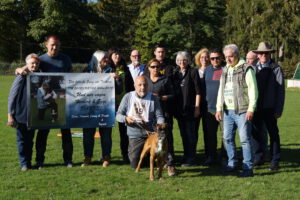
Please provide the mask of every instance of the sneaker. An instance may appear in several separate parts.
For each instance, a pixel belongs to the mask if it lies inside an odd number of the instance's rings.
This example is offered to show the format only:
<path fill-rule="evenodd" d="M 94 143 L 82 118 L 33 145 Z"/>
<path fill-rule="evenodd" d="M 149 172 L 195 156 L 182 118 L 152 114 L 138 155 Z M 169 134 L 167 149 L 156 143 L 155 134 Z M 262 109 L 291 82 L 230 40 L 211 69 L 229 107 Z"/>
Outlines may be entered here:
<path fill-rule="evenodd" d="M 35 166 L 36 169 L 41 170 L 43 167 L 43 163 L 37 162 Z"/>
<path fill-rule="evenodd" d="M 83 167 L 87 166 L 91 164 L 91 158 L 89 157 L 85 157 L 84 161 L 81 165 L 81 167 Z"/>
<path fill-rule="evenodd" d="M 109 166 L 110 162 L 110 156 L 105 156 L 103 160 L 102 166 L 105 167 Z"/>
<path fill-rule="evenodd" d="M 23 166 L 21 169 L 22 172 L 28 171 L 29 170 L 27 166 Z"/>
<path fill-rule="evenodd" d="M 252 177 L 254 176 L 253 170 L 243 170 L 242 174 L 238 176 L 241 178 Z"/>
<path fill-rule="evenodd" d="M 72 168 L 73 166 L 73 164 L 74 163 L 70 162 L 66 164 L 67 169 L 68 168 Z"/>
<path fill-rule="evenodd" d="M 279 164 L 277 163 L 272 163 L 269 168 L 270 171 L 275 171 L 279 170 Z"/>
<path fill-rule="evenodd" d="M 175 176 L 176 175 L 176 171 L 174 166 L 167 166 L 168 174 L 168 176 L 172 177 L 170 176 Z"/>

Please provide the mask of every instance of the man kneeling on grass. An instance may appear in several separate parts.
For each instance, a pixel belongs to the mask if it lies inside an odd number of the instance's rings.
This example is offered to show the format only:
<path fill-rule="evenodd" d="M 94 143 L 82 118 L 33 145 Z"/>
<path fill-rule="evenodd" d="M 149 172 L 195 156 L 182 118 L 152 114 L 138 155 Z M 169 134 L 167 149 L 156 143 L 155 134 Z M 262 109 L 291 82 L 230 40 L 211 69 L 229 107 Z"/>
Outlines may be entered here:
<path fill-rule="evenodd" d="M 154 131 L 154 128 L 157 123 L 164 123 L 164 119 L 162 111 L 157 97 L 152 94 L 148 92 L 148 86 L 146 78 L 143 76 L 138 76 L 135 80 L 134 84 L 135 90 L 126 94 L 123 98 L 119 107 L 116 118 L 120 122 L 126 124 L 127 128 L 127 132 L 129 139 L 128 158 L 129 156 L 130 163 L 133 168 L 137 167 L 142 150 L 145 142 L 147 138 L 147 134 L 145 128 L 149 130 L 147 131 Z M 146 128 L 141 127 L 143 126 Z M 146 125 L 140 125 L 145 124 Z"/>
<path fill-rule="evenodd" d="M 8 120 L 7 125 L 16 128 L 17 143 L 18 147 L 19 159 L 22 171 L 26 171 L 31 168 L 32 149 L 33 145 L 34 131 L 33 129 L 28 129 L 27 122 L 27 86 L 26 75 L 17 75 L 12 85 L 9 96 L 8 101 Z M 28 73 L 38 71 L 40 60 L 36 54 L 29 54 L 26 58 L 26 63 L 27 69 L 26 69 Z"/>

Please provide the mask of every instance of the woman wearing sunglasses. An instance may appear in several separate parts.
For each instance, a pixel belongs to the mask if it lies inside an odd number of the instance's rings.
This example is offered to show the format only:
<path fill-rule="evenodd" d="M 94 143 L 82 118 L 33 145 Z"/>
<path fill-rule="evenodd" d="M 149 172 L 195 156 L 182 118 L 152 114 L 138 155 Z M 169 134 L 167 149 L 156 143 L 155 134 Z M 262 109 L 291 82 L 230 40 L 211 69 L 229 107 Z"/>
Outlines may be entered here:
<path fill-rule="evenodd" d="M 167 107 L 169 103 L 174 97 L 174 95 L 173 86 L 171 80 L 166 76 L 161 74 L 160 62 L 156 59 L 154 58 L 149 61 L 146 68 L 145 74 L 144 76 L 146 77 L 148 84 L 148 91 L 153 93 L 158 99 L 164 115 L 165 119 L 165 121 L 168 121 L 169 115 L 168 110 L 171 110 Z M 168 133 L 167 135 L 168 145 L 168 151 L 169 149 L 168 157 L 167 161 L 168 173 L 169 176 L 173 176 L 176 174 L 174 166 L 174 157 L 173 138 L 172 134 Z"/>

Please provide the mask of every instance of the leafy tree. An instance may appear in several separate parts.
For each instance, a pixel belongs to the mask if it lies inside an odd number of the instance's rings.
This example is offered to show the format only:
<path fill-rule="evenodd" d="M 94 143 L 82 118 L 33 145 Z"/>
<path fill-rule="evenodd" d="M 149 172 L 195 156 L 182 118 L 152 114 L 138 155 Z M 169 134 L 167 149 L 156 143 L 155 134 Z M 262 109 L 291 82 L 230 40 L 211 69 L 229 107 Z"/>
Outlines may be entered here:
<path fill-rule="evenodd" d="M 300 38 L 299 34 L 300 30 L 300 5 L 298 1 L 294 0 L 255 0 L 251 1 L 241 0 L 227 0 L 226 10 L 227 14 L 224 30 L 226 43 L 235 43 L 240 47 L 242 54 L 243 54 L 252 49 L 256 49 L 260 41 L 269 41 L 277 51 L 274 55 L 276 60 L 281 61 L 286 60 L 282 63 L 287 77 L 290 77 L 294 67 L 300 58 L 299 54 L 300 52 Z"/>
<path fill-rule="evenodd" d="M 107 49 L 111 47 L 117 47 L 122 50 L 124 55 L 127 55 L 131 49 L 133 42 L 133 35 L 135 31 L 135 21 L 139 14 L 141 0 L 102 0 L 97 3 L 95 8 L 95 12 L 97 13 L 99 17 L 102 17 L 105 21 L 107 25 L 103 30 L 101 30 L 102 34 L 105 39 L 105 43 L 100 48 Z"/>
<path fill-rule="evenodd" d="M 30 28 L 27 35 L 32 37 L 42 45 L 44 41 L 46 35 L 53 34 L 57 34 L 61 38 L 63 51 L 71 56 L 73 61 L 80 62 L 87 61 L 92 54 L 93 48 L 88 48 L 93 46 L 93 39 L 90 33 L 90 28 L 94 26 L 92 23 L 97 21 L 86 3 L 79 0 L 66 0 L 62 1 L 56 0 L 41 0 L 40 11 L 37 18 L 29 23 Z"/>
<path fill-rule="evenodd" d="M 36 11 L 38 7 L 38 2 L 31 0 L 16 1 L 12 0 L 4 0 L 0 2 L 0 37 L 1 41 L 0 46 L 0 60 L 9 62 L 14 61 L 21 59 L 22 60 L 24 56 L 22 52 L 33 52 L 36 48 L 31 45 L 27 45 L 32 43 L 32 40 L 26 36 L 26 31 L 28 27 L 28 24 L 35 16 Z"/>
<path fill-rule="evenodd" d="M 203 47 L 214 47 L 222 44 L 220 31 L 224 9 L 222 9 L 222 1 L 190 0 L 173 0 L 155 1 L 145 0 L 142 5 L 140 14 L 136 24 L 136 30 L 134 47 L 139 48 L 144 56 L 144 61 L 149 60 L 153 55 L 153 48 L 156 43 L 163 43 L 167 48 L 168 53 L 174 57 L 174 53 L 180 50 L 187 50 L 191 53 L 194 53 Z"/>

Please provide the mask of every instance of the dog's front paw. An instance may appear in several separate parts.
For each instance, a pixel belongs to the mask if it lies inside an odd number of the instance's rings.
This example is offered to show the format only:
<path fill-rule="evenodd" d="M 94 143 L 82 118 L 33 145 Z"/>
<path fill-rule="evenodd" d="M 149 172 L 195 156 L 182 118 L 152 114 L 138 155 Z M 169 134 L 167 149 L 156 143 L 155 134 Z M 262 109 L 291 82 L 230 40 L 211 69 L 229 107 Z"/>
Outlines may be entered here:
<path fill-rule="evenodd" d="M 154 181 L 154 178 L 153 177 L 148 179 L 151 181 Z"/>

